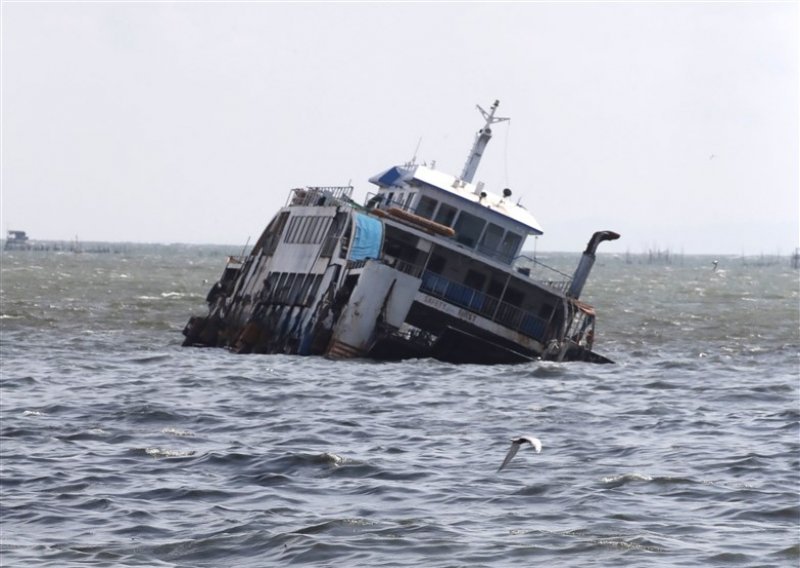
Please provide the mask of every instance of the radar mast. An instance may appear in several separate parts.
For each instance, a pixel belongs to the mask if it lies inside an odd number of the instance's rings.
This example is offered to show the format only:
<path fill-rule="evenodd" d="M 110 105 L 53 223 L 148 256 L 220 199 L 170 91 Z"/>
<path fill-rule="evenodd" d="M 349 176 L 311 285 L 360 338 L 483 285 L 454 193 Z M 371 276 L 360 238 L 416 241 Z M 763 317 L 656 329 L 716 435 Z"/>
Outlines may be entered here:
<path fill-rule="evenodd" d="M 468 183 L 472 182 L 480 162 L 483 153 L 488 143 L 492 136 L 491 125 L 498 122 L 511 120 L 508 118 L 503 118 L 494 116 L 496 110 L 499 104 L 499 100 L 495 100 L 488 113 L 478 105 L 476 105 L 478 109 L 486 120 L 484 127 L 478 131 L 475 141 L 461 175 L 461 179 Z"/>

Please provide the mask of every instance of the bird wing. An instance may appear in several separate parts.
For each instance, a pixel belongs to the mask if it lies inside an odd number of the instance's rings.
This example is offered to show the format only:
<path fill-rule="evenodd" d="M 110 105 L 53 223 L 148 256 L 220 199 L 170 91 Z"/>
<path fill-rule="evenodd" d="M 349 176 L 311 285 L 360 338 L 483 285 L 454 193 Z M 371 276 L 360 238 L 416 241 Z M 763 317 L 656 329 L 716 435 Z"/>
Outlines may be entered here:
<path fill-rule="evenodd" d="M 538 438 L 531 436 L 524 436 L 520 438 L 521 441 L 529 442 L 534 449 L 536 453 L 540 453 L 542 448 L 541 442 Z"/>
<path fill-rule="evenodd" d="M 503 461 L 501 465 L 498 469 L 498 473 L 501 470 L 511 461 L 518 451 L 520 447 L 520 443 L 515 441 L 516 442 L 512 442 L 511 446 Z"/>

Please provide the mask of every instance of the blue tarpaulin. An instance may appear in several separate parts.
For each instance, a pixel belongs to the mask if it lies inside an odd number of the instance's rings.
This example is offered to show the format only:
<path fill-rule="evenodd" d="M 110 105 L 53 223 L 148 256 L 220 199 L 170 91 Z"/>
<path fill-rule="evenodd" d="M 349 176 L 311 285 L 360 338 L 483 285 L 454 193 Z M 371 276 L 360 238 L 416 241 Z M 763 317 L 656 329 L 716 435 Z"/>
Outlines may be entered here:
<path fill-rule="evenodd" d="M 355 213 L 355 233 L 349 259 L 352 260 L 364 260 L 370 258 L 379 258 L 383 235 L 383 225 L 380 220 L 360 213 Z"/>

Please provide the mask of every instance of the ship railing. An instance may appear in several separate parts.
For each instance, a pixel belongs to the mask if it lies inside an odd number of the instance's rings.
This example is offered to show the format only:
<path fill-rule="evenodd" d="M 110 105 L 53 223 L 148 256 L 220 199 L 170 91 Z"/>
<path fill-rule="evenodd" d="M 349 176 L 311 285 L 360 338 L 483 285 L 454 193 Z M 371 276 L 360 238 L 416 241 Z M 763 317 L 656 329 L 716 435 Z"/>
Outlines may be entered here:
<path fill-rule="evenodd" d="M 410 275 L 416 278 L 420 278 L 425 267 L 418 265 L 405 261 L 401 260 L 397 260 L 394 264 L 394 268 L 402 272 Z"/>
<path fill-rule="evenodd" d="M 492 321 L 543 342 L 547 326 L 547 320 L 543 319 L 512 304 L 503 301 L 468 286 L 451 281 L 439 275 L 429 271 L 424 271 L 422 275 L 421 291 L 478 314 Z"/>
<path fill-rule="evenodd" d="M 514 258 L 513 263 L 518 273 L 526 276 L 538 284 L 564 292 L 568 290 L 572 280 L 572 276 L 562 272 L 537 260 L 526 255 L 520 255 Z"/>
<path fill-rule="evenodd" d="M 505 264 L 511 264 L 514 258 L 512 253 L 503 252 L 494 247 L 483 245 L 479 245 L 475 248 L 480 254 Z"/>
<path fill-rule="evenodd" d="M 351 270 L 363 268 L 365 266 L 369 259 L 364 259 L 360 260 L 348 260 L 346 266 L 347 270 Z"/>
<path fill-rule="evenodd" d="M 368 192 L 366 196 L 365 205 L 367 209 L 376 208 L 382 209 L 397 208 L 411 213 L 415 213 L 415 210 L 411 207 L 408 198 L 400 197 L 393 197 L 389 199 L 387 194 Z"/>
<path fill-rule="evenodd" d="M 424 267 L 406 261 L 398 260 L 400 259 L 388 263 L 391 267 L 399 271 L 412 276 L 416 278 L 420 278 L 423 271 Z M 363 268 L 370 259 L 365 259 L 361 260 L 348 260 L 346 266 L 348 270 Z"/>
<path fill-rule="evenodd" d="M 301 206 L 318 205 L 316 206 L 328 205 L 341 202 L 352 203 L 351 194 L 352 196 L 353 186 L 308 186 L 301 188 L 296 188 L 291 190 L 287 201 L 287 205 Z"/>

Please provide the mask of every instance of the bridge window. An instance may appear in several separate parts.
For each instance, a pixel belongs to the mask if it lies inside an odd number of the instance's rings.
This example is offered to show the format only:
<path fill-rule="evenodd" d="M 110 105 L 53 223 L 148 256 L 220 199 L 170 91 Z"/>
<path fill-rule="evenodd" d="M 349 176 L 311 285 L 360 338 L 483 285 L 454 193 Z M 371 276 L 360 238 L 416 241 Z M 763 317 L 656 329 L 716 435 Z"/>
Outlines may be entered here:
<path fill-rule="evenodd" d="M 496 251 L 500 243 L 503 236 L 504 230 L 503 228 L 497 225 L 490 223 L 485 231 L 481 240 L 480 246 L 483 251 L 487 253 L 492 253 Z"/>
<path fill-rule="evenodd" d="M 432 218 L 438 204 L 438 201 L 426 196 L 421 196 L 419 203 L 416 210 L 416 214 L 425 218 L 430 219 Z"/>
<path fill-rule="evenodd" d="M 457 213 L 457 209 L 449 205 L 442 203 L 439 208 L 436 214 L 434 221 L 438 223 L 446 226 L 451 227 Z"/>
<path fill-rule="evenodd" d="M 522 238 L 520 235 L 509 231 L 504 237 L 500 251 L 502 255 L 510 257 L 516 254 L 521 244 Z"/>
<path fill-rule="evenodd" d="M 474 248 L 481 234 L 486 222 L 478 217 L 465 212 L 462 210 L 454 227 L 456 234 L 456 240 L 465 245 Z"/>

